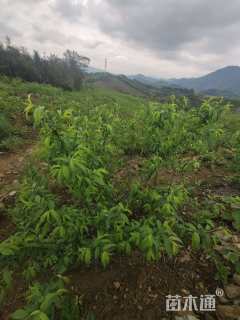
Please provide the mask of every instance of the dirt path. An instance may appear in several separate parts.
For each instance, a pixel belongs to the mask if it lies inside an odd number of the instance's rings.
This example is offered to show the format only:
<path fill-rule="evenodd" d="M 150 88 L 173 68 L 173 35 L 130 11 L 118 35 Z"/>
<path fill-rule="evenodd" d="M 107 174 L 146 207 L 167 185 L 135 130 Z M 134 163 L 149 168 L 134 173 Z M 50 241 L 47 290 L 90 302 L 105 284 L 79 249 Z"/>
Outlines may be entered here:
<path fill-rule="evenodd" d="M 4 200 L 8 193 L 12 191 L 13 193 L 16 183 L 17 185 L 18 179 L 24 167 L 26 158 L 31 154 L 35 145 L 35 143 L 33 142 L 29 142 L 25 145 L 19 150 L 15 152 L 8 153 L 8 152 L 4 153 L 0 153 L 0 202 Z"/>
<path fill-rule="evenodd" d="M 14 200 L 19 181 L 18 180 L 25 166 L 26 159 L 32 152 L 35 146 L 35 141 L 30 141 L 19 150 L 15 152 L 7 153 L 0 153 L 0 241 L 5 240 L 9 235 L 13 233 L 15 229 L 15 225 L 13 223 L 5 213 L 9 203 L 10 203 Z"/>

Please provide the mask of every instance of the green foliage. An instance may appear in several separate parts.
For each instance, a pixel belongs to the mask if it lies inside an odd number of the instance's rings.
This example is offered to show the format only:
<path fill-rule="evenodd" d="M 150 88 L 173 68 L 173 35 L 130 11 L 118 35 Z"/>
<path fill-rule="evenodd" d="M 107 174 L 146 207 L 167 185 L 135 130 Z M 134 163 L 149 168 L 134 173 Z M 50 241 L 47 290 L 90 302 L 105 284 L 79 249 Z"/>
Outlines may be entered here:
<path fill-rule="evenodd" d="M 59 275 L 57 280 L 46 285 L 41 285 L 37 283 L 30 287 L 27 295 L 27 299 L 28 305 L 23 309 L 18 309 L 11 315 L 11 319 L 16 320 L 40 320 L 55 319 L 57 316 L 64 320 L 79 319 L 80 313 L 80 306 L 77 299 L 73 296 L 71 294 L 65 287 L 68 282 L 67 278 Z"/>
<path fill-rule="evenodd" d="M 61 319 L 78 319 L 71 308 L 78 310 L 77 306 L 66 298 L 72 294 L 56 279 L 48 285 L 32 284 L 38 272 L 51 270 L 52 275 L 65 272 L 79 264 L 91 265 L 97 264 L 106 269 L 115 254 L 128 255 L 137 250 L 141 252 L 147 261 L 155 261 L 165 256 L 172 258 L 178 255 L 182 248 L 191 248 L 195 252 L 203 252 L 212 258 L 218 268 L 221 279 L 227 277 L 229 267 L 239 269 L 239 256 L 236 250 L 228 250 L 224 254 L 224 264 L 214 248 L 221 242 L 215 231 L 219 226 L 230 225 L 233 233 L 239 231 L 239 197 L 222 198 L 204 193 L 200 182 L 192 184 L 183 178 L 189 175 L 195 176 L 203 169 L 220 165 L 222 160 L 227 167 L 239 167 L 239 138 L 236 128 L 232 123 L 230 110 L 219 101 L 207 100 L 199 108 L 190 108 L 183 102 L 178 104 L 174 99 L 170 104 L 149 103 L 137 98 L 110 92 L 84 90 L 80 93 L 63 92 L 58 89 L 36 84 L 27 85 L 21 82 L 13 82 L 12 87 L 27 98 L 27 102 L 21 107 L 25 112 L 28 123 L 33 125 L 39 131 L 40 141 L 38 160 L 29 165 L 24 175 L 15 206 L 10 213 L 16 225 L 16 233 L 0 243 L 0 266 L 25 263 L 23 274 L 25 280 L 31 287 L 27 298 L 28 305 L 14 314 L 12 319 L 56 319 L 61 312 Z M 39 92 L 39 98 L 33 95 Z M 232 154 L 229 159 L 225 154 Z M 159 173 L 162 180 L 158 182 Z"/>
<path fill-rule="evenodd" d="M 82 68 L 90 63 L 90 59 L 79 55 L 77 52 L 68 50 L 64 53 L 64 58 L 60 58 L 53 54 L 47 57 L 41 57 L 36 50 L 33 55 L 28 54 L 27 49 L 14 47 L 8 39 L 5 46 L 0 42 L 0 59 L 1 63 L 0 68 L 0 73 L 10 77 L 18 77 L 27 81 L 33 81 L 41 83 L 49 83 L 53 85 L 62 87 L 62 88 L 71 90 L 81 88 L 83 76 Z"/>
<path fill-rule="evenodd" d="M 12 285 L 12 280 L 13 282 L 12 276 L 12 272 L 10 270 L 6 269 L 2 271 L 1 270 L 0 277 L 0 307 L 2 306 L 7 296 L 9 290 L 11 289 Z"/>

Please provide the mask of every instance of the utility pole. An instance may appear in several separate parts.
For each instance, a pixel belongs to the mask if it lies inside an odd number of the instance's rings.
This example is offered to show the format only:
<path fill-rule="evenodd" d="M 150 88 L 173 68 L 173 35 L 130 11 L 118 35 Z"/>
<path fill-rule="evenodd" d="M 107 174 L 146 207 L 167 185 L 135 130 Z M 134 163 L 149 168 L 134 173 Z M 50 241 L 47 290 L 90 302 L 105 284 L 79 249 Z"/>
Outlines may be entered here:
<path fill-rule="evenodd" d="M 105 58 L 105 68 L 104 66 L 105 72 L 107 72 L 107 68 L 108 64 L 107 58 Z"/>

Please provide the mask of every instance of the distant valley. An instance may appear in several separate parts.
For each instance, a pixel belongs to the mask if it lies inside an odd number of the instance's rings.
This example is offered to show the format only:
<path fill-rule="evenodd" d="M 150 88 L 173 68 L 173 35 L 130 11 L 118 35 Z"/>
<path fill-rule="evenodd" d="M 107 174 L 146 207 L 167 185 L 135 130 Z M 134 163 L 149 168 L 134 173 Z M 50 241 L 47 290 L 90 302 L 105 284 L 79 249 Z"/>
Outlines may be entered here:
<path fill-rule="evenodd" d="M 196 92 L 204 95 L 215 96 L 223 96 L 227 98 L 235 98 L 240 97 L 240 66 L 228 66 L 213 72 L 201 77 L 191 78 L 169 79 L 156 79 L 148 77 L 141 75 L 130 76 L 131 79 L 136 79 L 141 82 L 148 83 L 156 87 L 166 86 L 183 88 L 192 89 Z"/>
<path fill-rule="evenodd" d="M 179 90 L 184 89 L 194 90 L 198 94 L 206 96 L 222 96 L 228 98 L 236 98 L 240 97 L 240 66 L 228 66 L 223 68 L 222 68 L 208 74 L 200 77 L 190 78 L 180 78 L 168 79 L 151 77 L 141 74 L 132 75 L 124 76 L 111 75 L 112 78 L 115 78 L 124 77 L 125 81 L 129 80 L 134 81 L 135 85 L 140 83 L 144 85 L 152 88 L 163 90 L 163 88 L 172 88 L 173 92 L 176 90 L 180 92 Z M 88 74 L 92 76 L 98 74 L 98 81 L 101 77 L 106 79 L 106 74 L 101 70 L 93 68 L 89 68 Z M 109 75 L 111 73 L 106 73 Z"/>
<path fill-rule="evenodd" d="M 180 97 L 187 97 L 192 105 L 198 105 L 200 100 L 198 95 L 194 93 L 194 90 L 177 86 L 172 85 L 167 82 L 155 79 L 156 82 L 149 80 L 150 78 L 144 76 L 138 77 L 128 77 L 124 75 L 115 75 L 110 73 L 104 72 L 88 72 L 85 77 L 85 85 L 90 86 L 101 88 L 114 90 L 123 93 L 146 98 L 151 98 L 160 102 L 168 102 L 171 96 Z"/>

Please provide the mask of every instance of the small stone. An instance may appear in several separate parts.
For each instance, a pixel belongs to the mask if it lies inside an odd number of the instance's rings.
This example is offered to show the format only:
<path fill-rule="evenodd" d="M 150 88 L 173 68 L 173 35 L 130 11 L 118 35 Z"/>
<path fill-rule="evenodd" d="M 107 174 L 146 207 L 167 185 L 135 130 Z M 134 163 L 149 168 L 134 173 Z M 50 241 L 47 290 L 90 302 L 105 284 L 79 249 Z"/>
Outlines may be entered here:
<path fill-rule="evenodd" d="M 143 309 L 143 307 L 139 305 L 137 306 L 138 310 L 142 311 Z"/>
<path fill-rule="evenodd" d="M 15 196 L 17 192 L 16 191 L 12 191 L 8 194 L 10 197 L 14 197 Z"/>
<path fill-rule="evenodd" d="M 226 285 L 225 290 L 226 296 L 230 299 L 234 299 L 240 297 L 240 287 L 233 284 L 231 284 L 227 286 Z"/>
<path fill-rule="evenodd" d="M 187 251 L 183 256 L 179 258 L 179 261 L 182 263 L 189 262 L 191 259 L 191 257 L 189 253 Z"/>
<path fill-rule="evenodd" d="M 240 243 L 234 243 L 234 246 L 238 249 L 240 250 Z"/>
<path fill-rule="evenodd" d="M 149 297 L 155 300 L 158 296 L 158 294 L 149 294 Z"/>
<path fill-rule="evenodd" d="M 220 254 L 224 254 L 226 247 L 227 246 L 219 245 L 215 245 L 214 249 L 220 253 Z"/>
<path fill-rule="evenodd" d="M 238 285 L 239 287 L 240 285 L 240 274 L 234 274 L 233 279 L 234 283 Z"/>
<path fill-rule="evenodd" d="M 117 289 L 119 289 L 121 285 L 120 286 L 120 282 L 116 281 L 117 282 L 113 282 L 114 287 Z"/>
<path fill-rule="evenodd" d="M 231 238 L 231 233 L 223 229 L 217 231 L 216 230 L 215 235 L 219 237 L 219 239 L 225 241 L 229 241 Z"/>
<path fill-rule="evenodd" d="M 240 237 L 236 236 L 238 235 L 233 235 L 235 236 L 232 236 L 232 242 L 235 243 L 239 243 L 240 241 Z"/>
<path fill-rule="evenodd" d="M 218 306 L 217 307 L 217 316 L 219 320 L 228 320 L 226 319 L 233 320 L 237 320 L 239 318 L 240 314 L 240 307 L 238 306 L 234 306 L 220 305 Z"/>

